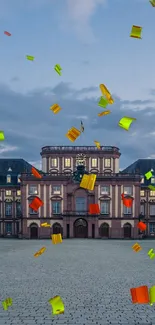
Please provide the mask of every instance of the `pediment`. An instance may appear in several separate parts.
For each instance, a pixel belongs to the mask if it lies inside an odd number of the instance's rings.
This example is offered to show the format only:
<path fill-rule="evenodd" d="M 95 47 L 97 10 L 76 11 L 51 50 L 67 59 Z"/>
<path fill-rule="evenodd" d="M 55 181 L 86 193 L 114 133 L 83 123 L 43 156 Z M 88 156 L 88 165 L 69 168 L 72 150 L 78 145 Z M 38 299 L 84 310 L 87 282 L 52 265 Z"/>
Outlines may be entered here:
<path fill-rule="evenodd" d="M 53 196 L 51 196 L 50 200 L 54 201 L 53 200 L 59 201 L 62 200 L 62 197 L 58 195 L 57 196 L 55 195 Z"/>
<path fill-rule="evenodd" d="M 103 195 L 99 197 L 99 200 L 111 200 L 111 197 L 108 195 Z"/>

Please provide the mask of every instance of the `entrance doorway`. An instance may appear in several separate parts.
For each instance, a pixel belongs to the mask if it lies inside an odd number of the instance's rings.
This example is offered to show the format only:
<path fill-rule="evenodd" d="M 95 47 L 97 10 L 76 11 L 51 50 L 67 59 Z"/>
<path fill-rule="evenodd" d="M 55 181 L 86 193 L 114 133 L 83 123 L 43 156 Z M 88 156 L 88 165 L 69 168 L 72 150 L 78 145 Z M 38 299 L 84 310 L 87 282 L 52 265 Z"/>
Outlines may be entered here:
<path fill-rule="evenodd" d="M 131 225 L 128 223 L 124 224 L 124 228 L 123 226 L 124 230 L 124 238 L 129 238 L 127 239 L 131 238 Z"/>
<path fill-rule="evenodd" d="M 77 219 L 74 223 L 74 237 L 77 238 L 87 238 L 88 236 L 88 225 L 86 220 L 84 219 Z"/>
<path fill-rule="evenodd" d="M 38 225 L 33 223 L 33 224 L 30 225 L 30 238 L 33 239 L 38 239 Z"/>
<path fill-rule="evenodd" d="M 105 238 L 109 238 L 109 225 L 106 223 L 102 223 L 99 230 L 100 235 L 103 239 L 103 236 Z"/>
<path fill-rule="evenodd" d="M 63 238 L 63 229 L 61 225 L 62 224 L 56 223 L 54 223 L 53 226 L 53 234 L 60 234 L 60 232 Z"/>

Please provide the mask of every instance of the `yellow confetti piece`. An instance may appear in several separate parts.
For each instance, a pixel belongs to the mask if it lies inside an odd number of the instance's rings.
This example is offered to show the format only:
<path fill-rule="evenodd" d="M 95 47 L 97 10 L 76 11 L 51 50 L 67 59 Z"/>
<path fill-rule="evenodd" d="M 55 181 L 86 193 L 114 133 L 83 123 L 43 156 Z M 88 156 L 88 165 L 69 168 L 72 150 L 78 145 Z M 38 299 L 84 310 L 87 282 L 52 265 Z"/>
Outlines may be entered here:
<path fill-rule="evenodd" d="M 149 185 L 148 188 L 153 191 L 155 191 L 155 186 Z"/>
<path fill-rule="evenodd" d="M 32 56 L 26 55 L 27 60 L 34 61 L 34 56 Z"/>
<path fill-rule="evenodd" d="M 142 247 L 137 243 L 135 243 L 132 247 L 132 248 L 135 252 L 139 252 L 141 249 L 142 251 Z"/>
<path fill-rule="evenodd" d="M 87 175 L 85 174 L 82 178 L 80 185 L 80 187 L 87 189 L 91 191 L 94 190 L 94 187 L 96 179 L 97 176 L 94 174 Z"/>
<path fill-rule="evenodd" d="M 52 306 L 53 315 L 65 314 L 64 313 L 65 309 L 64 304 L 61 297 L 60 296 L 56 296 L 52 298 L 48 301 Z"/>
<path fill-rule="evenodd" d="M 132 122 L 136 120 L 136 118 L 126 117 L 126 116 L 122 118 L 122 120 L 121 118 L 118 124 L 119 126 L 127 131 L 128 131 L 129 128 Z"/>
<path fill-rule="evenodd" d="M 130 35 L 130 37 L 135 38 L 141 39 L 142 27 L 137 26 L 133 25 L 132 28 Z"/>
<path fill-rule="evenodd" d="M 151 171 L 147 171 L 149 172 L 145 173 L 145 176 L 148 181 L 152 176 L 153 175 Z"/>
<path fill-rule="evenodd" d="M 155 6 L 155 0 L 151 0 L 149 1 L 154 8 Z"/>
<path fill-rule="evenodd" d="M 104 97 L 105 96 L 107 99 L 109 104 L 113 104 L 114 102 L 113 98 L 112 98 L 111 94 L 107 88 L 104 84 L 100 84 L 100 89 Z"/>
<path fill-rule="evenodd" d="M 42 223 L 41 226 L 42 227 L 50 227 L 51 225 L 46 223 Z"/>
<path fill-rule="evenodd" d="M 5 139 L 4 132 L 2 131 L 0 131 L 0 141 L 6 140 Z"/>
<path fill-rule="evenodd" d="M 154 305 L 152 304 L 155 303 L 155 286 L 153 286 L 149 289 L 149 293 L 150 305 Z"/>
<path fill-rule="evenodd" d="M 52 110 L 54 114 L 57 114 L 61 109 L 61 107 L 57 104 L 55 104 L 51 106 L 50 109 L 51 110 Z"/>
<path fill-rule="evenodd" d="M 79 130 L 74 127 L 73 127 L 67 132 L 66 137 L 72 142 L 73 142 L 78 138 L 81 133 Z"/>
<path fill-rule="evenodd" d="M 98 149 L 100 149 L 100 142 L 96 141 L 94 141 L 95 144 Z"/>
<path fill-rule="evenodd" d="M 57 244 L 62 243 L 62 237 L 61 233 L 59 234 L 55 234 L 51 235 L 52 241 L 53 244 Z"/>
<path fill-rule="evenodd" d="M 112 112 L 109 110 L 105 111 L 102 111 L 104 112 L 98 113 L 98 115 L 99 117 L 110 114 Z"/>

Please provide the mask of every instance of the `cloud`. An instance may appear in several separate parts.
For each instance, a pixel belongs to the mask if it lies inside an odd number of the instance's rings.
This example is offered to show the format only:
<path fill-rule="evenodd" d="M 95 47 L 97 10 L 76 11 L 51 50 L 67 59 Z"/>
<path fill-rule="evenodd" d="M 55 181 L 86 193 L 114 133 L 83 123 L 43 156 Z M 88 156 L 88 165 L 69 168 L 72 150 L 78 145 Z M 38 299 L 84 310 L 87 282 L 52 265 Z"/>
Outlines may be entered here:
<path fill-rule="evenodd" d="M 0 145 L 0 152 L 5 158 L 9 157 L 22 158 L 28 161 L 39 163 L 41 158 L 40 157 L 41 147 L 53 145 L 94 145 L 94 140 L 101 142 L 101 145 L 114 146 L 119 147 L 122 154 L 120 167 L 124 168 L 139 158 L 151 157 L 154 153 L 154 139 L 155 135 L 154 118 L 148 114 L 155 114 L 155 103 L 149 99 L 145 102 L 145 106 L 143 110 L 135 109 L 135 101 L 123 101 L 118 96 L 114 95 L 115 104 L 108 106 L 111 110 L 111 114 L 101 117 L 97 115 L 103 109 L 97 105 L 100 94 L 99 89 L 97 95 L 93 94 L 96 87 L 85 88 L 80 90 L 73 89 L 72 84 L 59 83 L 56 87 L 52 88 L 37 89 L 26 94 L 21 94 L 11 90 L 6 86 L 0 84 L 0 100 L 1 122 L 1 129 L 4 131 L 6 140 Z M 73 126 L 79 129 L 81 120 L 83 121 L 85 129 L 84 133 L 73 144 L 67 139 L 66 134 L 69 129 Z M 118 125 L 119 120 L 125 115 L 135 117 L 137 120 L 133 122 L 128 132 L 122 129 Z M 57 102 L 63 109 L 56 115 L 50 110 L 50 106 Z M 144 105 L 144 101 L 136 100 L 137 105 Z M 79 93 L 85 94 L 83 98 L 79 100 Z M 92 92 L 92 97 L 88 98 L 86 93 Z M 128 103 L 130 109 L 123 108 Z"/>
<path fill-rule="evenodd" d="M 13 151 L 14 153 L 14 151 L 18 151 L 20 149 L 16 146 L 6 145 L 1 144 L 3 145 L 0 145 L 0 149 L 1 159 L 3 157 L 3 153 L 9 153 Z"/>
<path fill-rule="evenodd" d="M 74 28 L 77 34 L 81 40 L 85 43 L 90 43 L 95 42 L 96 38 L 93 33 L 92 26 L 91 28 L 90 21 L 91 17 L 93 16 L 96 10 L 99 5 L 104 5 L 106 1 L 107 0 L 67 0 L 67 5 L 70 19 L 71 19 Z"/>

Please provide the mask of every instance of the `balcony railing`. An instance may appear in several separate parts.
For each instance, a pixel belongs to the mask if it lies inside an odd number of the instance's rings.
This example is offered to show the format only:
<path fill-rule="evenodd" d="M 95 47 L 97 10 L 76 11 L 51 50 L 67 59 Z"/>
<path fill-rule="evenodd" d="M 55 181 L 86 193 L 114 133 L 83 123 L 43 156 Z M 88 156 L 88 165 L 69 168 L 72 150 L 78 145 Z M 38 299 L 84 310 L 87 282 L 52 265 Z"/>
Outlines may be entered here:
<path fill-rule="evenodd" d="M 106 179 L 110 178 L 121 179 L 127 179 L 125 178 L 132 179 L 139 179 L 140 181 L 140 175 L 138 174 L 132 174 L 112 173 L 106 174 L 108 173 L 96 173 L 97 177 L 97 179 L 102 178 L 106 178 Z M 73 175 L 73 173 L 72 173 L 68 175 L 65 173 L 59 173 L 55 174 L 49 173 L 45 173 L 42 178 L 43 179 L 45 180 L 52 177 L 53 178 L 60 178 L 71 179 Z M 33 175 L 30 173 L 22 173 L 21 176 L 21 180 L 27 177 L 31 177 L 33 179 L 37 180 L 34 175 Z M 39 179 L 38 179 L 39 181 L 41 180 Z M 91 174 L 90 172 L 89 174 Z"/>
<path fill-rule="evenodd" d="M 44 146 L 46 147 L 42 147 L 42 151 L 41 154 L 49 152 L 56 152 L 60 151 L 62 152 L 66 151 L 66 152 L 70 151 L 74 152 L 91 151 L 98 151 L 98 152 L 103 151 L 108 152 L 106 151 L 113 152 L 120 152 L 119 148 L 112 146 L 101 146 L 99 150 L 96 146 Z"/>

